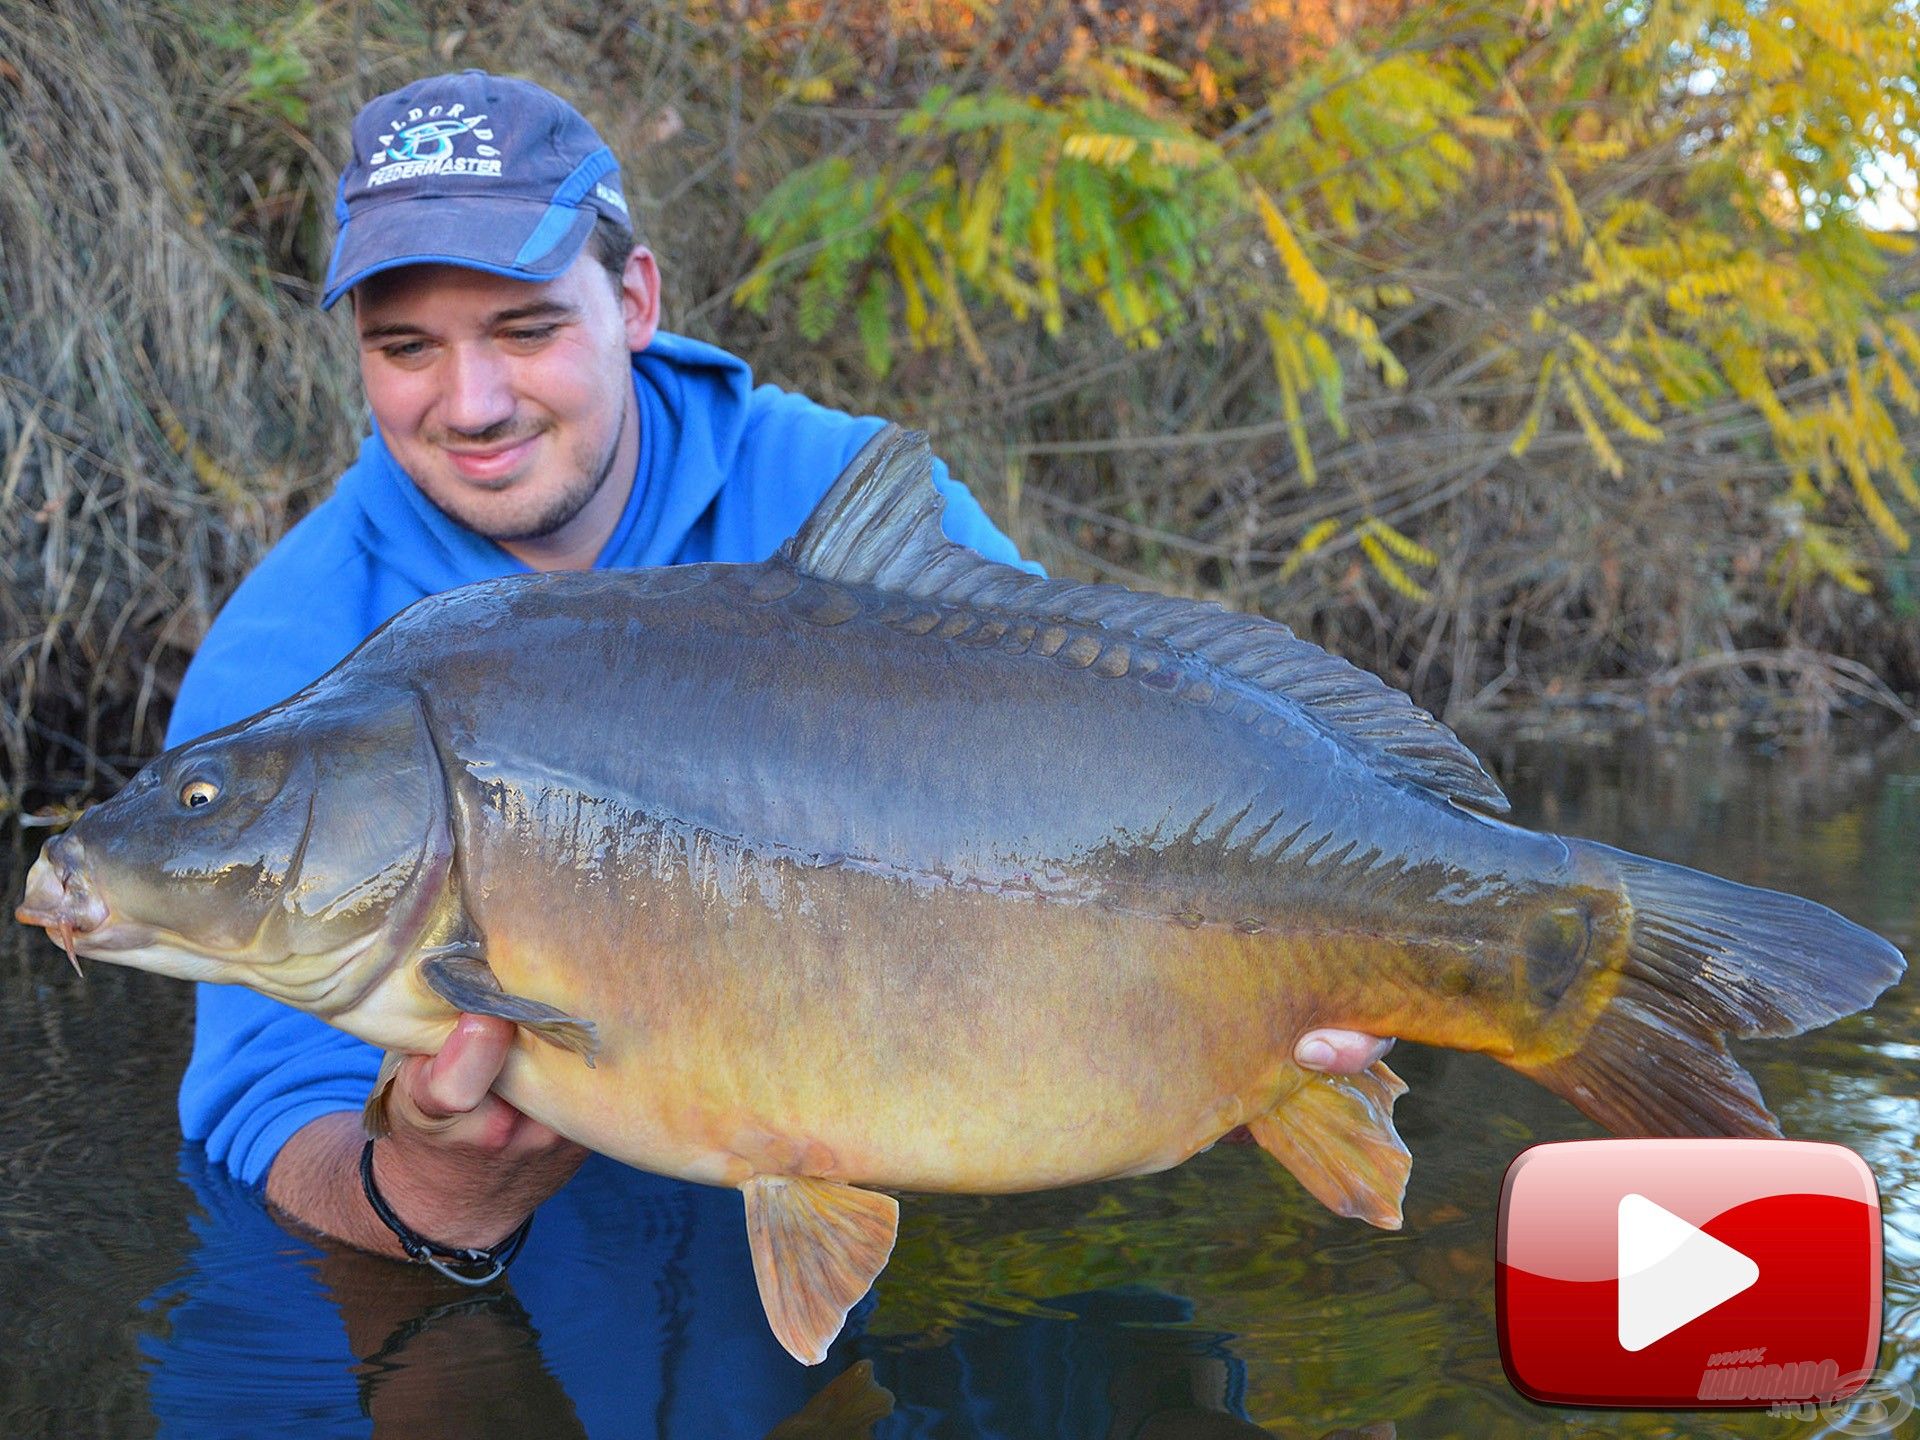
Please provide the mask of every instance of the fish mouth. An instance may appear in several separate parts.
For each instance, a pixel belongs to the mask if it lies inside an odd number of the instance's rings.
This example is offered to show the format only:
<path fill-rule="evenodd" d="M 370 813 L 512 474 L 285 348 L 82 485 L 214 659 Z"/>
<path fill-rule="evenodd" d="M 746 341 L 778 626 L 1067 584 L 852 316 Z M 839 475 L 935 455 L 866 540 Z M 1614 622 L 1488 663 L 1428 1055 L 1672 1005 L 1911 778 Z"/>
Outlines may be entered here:
<path fill-rule="evenodd" d="M 58 851 L 66 836 L 47 845 L 29 872 L 25 896 L 13 914 L 19 923 L 44 927 L 51 938 L 61 945 L 77 974 L 82 974 L 76 950 L 77 939 L 94 936 L 108 923 L 108 908 L 89 886 L 75 862 L 72 845 Z"/>

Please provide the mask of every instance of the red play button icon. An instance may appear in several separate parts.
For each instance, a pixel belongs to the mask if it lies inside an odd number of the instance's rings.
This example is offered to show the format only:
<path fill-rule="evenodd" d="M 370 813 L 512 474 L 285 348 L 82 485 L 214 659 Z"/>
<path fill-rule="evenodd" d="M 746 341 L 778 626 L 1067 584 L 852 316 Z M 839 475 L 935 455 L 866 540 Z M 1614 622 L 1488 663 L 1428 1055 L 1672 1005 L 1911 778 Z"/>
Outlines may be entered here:
<path fill-rule="evenodd" d="M 1882 1296 L 1879 1202 L 1875 1180 L 1860 1157 L 1835 1144 L 1766 1140 L 1606 1140 L 1537 1146 L 1518 1157 L 1507 1173 L 1500 1209 L 1496 1298 L 1503 1363 L 1515 1388 L 1539 1402 L 1590 1406 L 1696 1408 L 1829 1400 L 1862 1384 L 1878 1353 Z"/>

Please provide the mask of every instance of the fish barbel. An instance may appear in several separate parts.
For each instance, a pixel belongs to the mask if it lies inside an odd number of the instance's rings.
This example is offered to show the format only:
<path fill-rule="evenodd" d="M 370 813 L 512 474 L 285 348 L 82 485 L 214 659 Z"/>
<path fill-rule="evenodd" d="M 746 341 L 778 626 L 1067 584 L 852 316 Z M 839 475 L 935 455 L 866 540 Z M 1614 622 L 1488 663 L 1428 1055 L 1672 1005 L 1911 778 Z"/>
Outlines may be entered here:
<path fill-rule="evenodd" d="M 868 445 L 781 554 L 762 564 L 526 576 L 469 586 L 417 602 L 297 697 L 164 755 L 45 848 L 18 918 L 72 934 L 82 955 L 183 977 L 249 985 L 394 1052 L 435 1052 L 462 1011 L 503 1016 L 521 1027 L 497 1091 L 521 1110 L 586 1146 L 645 1169 L 742 1190 L 761 1298 L 787 1349 L 816 1363 L 891 1252 L 899 1191 L 1013 1192 L 1163 1170 L 1240 1126 L 1338 1212 L 1397 1227 L 1409 1160 L 1390 1117 L 1402 1084 L 1383 1064 L 1350 1079 L 1308 1073 L 1290 1058 L 1302 1032 L 1329 1025 L 1487 1053 L 1544 1083 L 1615 1133 L 1769 1135 L 1778 1129 L 1723 1037 L 1792 1034 L 1865 1007 L 1903 971 L 1896 948 L 1817 904 L 1498 820 L 1503 794 L 1451 732 L 1380 681 L 1267 621 L 1184 600 L 1034 577 L 946 542 L 924 437 L 890 428 Z"/>

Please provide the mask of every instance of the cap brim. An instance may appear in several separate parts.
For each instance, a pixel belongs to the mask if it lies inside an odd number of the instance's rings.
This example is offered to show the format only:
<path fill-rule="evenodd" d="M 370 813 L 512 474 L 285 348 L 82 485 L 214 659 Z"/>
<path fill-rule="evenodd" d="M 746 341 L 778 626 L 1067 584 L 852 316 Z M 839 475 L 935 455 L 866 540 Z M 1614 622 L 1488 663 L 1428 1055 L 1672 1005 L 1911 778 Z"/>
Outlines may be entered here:
<path fill-rule="evenodd" d="M 376 274 L 407 266 L 426 264 L 455 265 L 531 282 L 552 280 L 569 268 L 582 249 L 598 215 L 590 205 L 574 206 L 572 217 L 553 241 L 523 263 L 518 259 L 541 226 L 556 229 L 548 215 L 556 208 L 536 202 L 498 197 L 438 197 L 427 203 L 413 197 L 386 205 L 365 207 L 344 226 L 337 239 L 320 308 L 329 309 L 352 288 Z"/>

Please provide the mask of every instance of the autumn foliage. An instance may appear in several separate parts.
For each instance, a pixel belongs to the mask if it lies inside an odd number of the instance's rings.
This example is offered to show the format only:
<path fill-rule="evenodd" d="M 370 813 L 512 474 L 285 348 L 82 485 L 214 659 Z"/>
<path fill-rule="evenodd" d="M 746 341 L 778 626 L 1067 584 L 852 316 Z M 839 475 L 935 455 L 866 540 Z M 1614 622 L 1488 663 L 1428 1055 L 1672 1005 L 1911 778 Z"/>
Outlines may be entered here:
<path fill-rule="evenodd" d="M 327 490 L 363 425 L 345 323 L 311 308 L 328 251 L 333 173 L 356 105 L 422 71 L 476 65 L 524 74 L 571 96 L 609 137 L 668 278 L 669 324 L 744 353 L 764 378 L 922 425 L 1024 547 L 1057 571 L 1209 596 L 1280 617 L 1457 718 L 1517 701 L 1788 681 L 1817 712 L 1920 687 L 1920 498 L 1911 455 L 1920 408 L 1912 230 L 1918 13 L 1888 0 L 1383 4 L 1269 0 L 1014 4 L 1011 0 L 651 0 L 237 5 L 230 0 L 54 0 L 0 11 L 0 796 L 99 790 L 155 746 L 173 683 L 219 602 L 272 539 Z"/>
<path fill-rule="evenodd" d="M 765 258 L 735 297 L 752 306 L 790 289 L 800 330 L 813 340 L 851 322 L 876 372 L 890 368 L 896 336 L 917 347 L 957 346 L 987 370 L 974 314 L 997 306 L 1058 336 L 1075 309 L 1093 309 L 1125 344 L 1150 348 L 1189 326 L 1216 346 L 1263 336 L 1299 486 L 1317 484 L 1323 451 L 1351 440 L 1345 395 L 1361 368 L 1389 391 L 1406 391 L 1410 372 L 1380 326 L 1433 304 L 1501 312 L 1455 359 L 1480 374 L 1531 379 L 1528 403 L 1509 412 L 1508 454 L 1525 458 L 1553 420 L 1576 426 L 1594 464 L 1623 480 L 1631 447 L 1665 447 L 1669 429 L 1735 401 L 1763 420 L 1778 473 L 1764 480 L 1780 529 L 1769 571 L 1784 593 L 1822 579 L 1864 593 L 1883 554 L 1908 552 L 1920 499 L 1900 427 L 1920 412 L 1920 339 L 1885 280 L 1913 243 L 1865 223 L 1864 199 L 1900 214 L 1901 192 L 1885 178 L 1914 175 L 1914 12 L 1873 2 L 1758 5 L 1701 5 L 1160 6 L 1030 22 L 980 4 L 930 8 L 915 37 L 956 59 L 992 56 L 970 85 L 939 84 L 904 97 L 885 144 L 821 158 L 776 186 L 753 217 Z M 1437 555 L 1402 528 L 1425 494 L 1303 524 L 1285 567 L 1348 538 L 1394 591 L 1421 601 Z M 874 34 L 809 59 L 798 92 L 818 102 L 861 83 Z M 1471 235 L 1477 262 L 1436 272 L 1428 227 Z"/>

